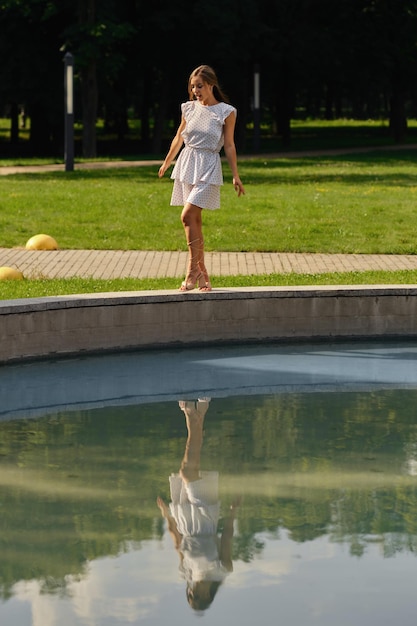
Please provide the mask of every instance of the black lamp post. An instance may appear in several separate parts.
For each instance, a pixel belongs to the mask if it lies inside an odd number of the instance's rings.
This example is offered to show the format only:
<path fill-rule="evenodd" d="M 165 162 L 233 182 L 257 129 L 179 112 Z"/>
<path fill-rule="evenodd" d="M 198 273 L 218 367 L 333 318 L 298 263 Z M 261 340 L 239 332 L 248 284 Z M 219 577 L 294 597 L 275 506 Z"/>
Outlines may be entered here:
<path fill-rule="evenodd" d="M 259 65 L 254 65 L 254 91 L 253 104 L 254 126 L 254 150 L 255 152 L 259 151 L 260 147 L 260 74 Z"/>
<path fill-rule="evenodd" d="M 64 57 L 64 86 L 65 108 L 65 171 L 73 171 L 74 167 L 74 118 L 73 95 L 73 70 L 74 62 L 73 55 L 69 52 L 67 52 Z"/>

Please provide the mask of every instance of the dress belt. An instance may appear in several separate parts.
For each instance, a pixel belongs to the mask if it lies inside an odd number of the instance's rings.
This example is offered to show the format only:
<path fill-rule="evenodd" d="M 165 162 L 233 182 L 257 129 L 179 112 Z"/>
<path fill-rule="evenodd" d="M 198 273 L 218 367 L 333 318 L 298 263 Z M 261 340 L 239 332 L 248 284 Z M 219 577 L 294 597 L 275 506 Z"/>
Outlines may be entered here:
<path fill-rule="evenodd" d="M 207 148 L 202 148 L 185 145 L 185 149 L 193 150 L 197 151 L 206 152 L 213 154 L 219 154 L 219 152 L 218 150 L 214 150 Z"/>

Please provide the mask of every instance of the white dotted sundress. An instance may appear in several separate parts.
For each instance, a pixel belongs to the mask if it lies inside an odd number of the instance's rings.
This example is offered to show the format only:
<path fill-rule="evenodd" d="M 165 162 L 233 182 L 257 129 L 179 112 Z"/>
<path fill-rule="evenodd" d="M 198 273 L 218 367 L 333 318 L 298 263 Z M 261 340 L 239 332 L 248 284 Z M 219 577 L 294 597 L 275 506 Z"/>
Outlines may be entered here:
<path fill-rule="evenodd" d="M 219 153 L 224 144 L 224 122 L 231 112 L 237 112 L 233 106 L 223 102 L 210 106 L 205 106 L 196 101 L 188 101 L 181 105 L 182 115 L 186 122 L 186 126 L 182 134 L 185 145 L 178 157 L 170 178 L 175 179 L 170 205 L 175 206 L 183 206 L 188 202 L 205 209 L 213 210 L 220 208 L 220 187 L 223 183 L 222 167 Z"/>

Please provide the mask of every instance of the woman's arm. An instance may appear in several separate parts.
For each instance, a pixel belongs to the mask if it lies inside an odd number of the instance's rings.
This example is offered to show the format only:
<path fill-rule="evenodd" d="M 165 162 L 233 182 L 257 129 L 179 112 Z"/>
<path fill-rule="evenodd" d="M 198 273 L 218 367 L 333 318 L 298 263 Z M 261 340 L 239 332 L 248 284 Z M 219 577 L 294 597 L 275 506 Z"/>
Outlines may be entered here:
<path fill-rule="evenodd" d="M 176 522 L 174 518 L 171 514 L 169 508 L 162 498 L 158 496 L 157 501 L 158 508 L 159 508 L 163 517 L 167 520 L 168 528 L 169 533 L 172 538 L 175 547 L 178 551 L 180 548 L 182 539 L 182 535 L 179 533 L 178 528 Z"/>
<path fill-rule="evenodd" d="M 182 119 L 175 136 L 172 141 L 170 148 L 166 157 L 164 161 L 159 170 L 158 175 L 160 178 L 164 176 L 165 173 L 180 150 L 183 144 L 183 139 L 181 134 L 185 128 L 186 123 L 184 117 Z"/>
<path fill-rule="evenodd" d="M 239 196 L 246 193 L 245 192 L 243 185 L 239 176 L 237 164 L 237 157 L 234 139 L 234 132 L 236 120 L 236 114 L 233 110 L 225 120 L 224 129 L 224 151 L 232 173 L 233 179 L 233 185 Z"/>
<path fill-rule="evenodd" d="M 230 572 L 233 571 L 232 552 L 232 546 L 234 530 L 234 526 L 235 512 L 239 505 L 238 502 L 231 504 L 229 511 L 229 515 L 225 520 L 222 534 L 220 540 L 220 559 L 226 570 Z"/>

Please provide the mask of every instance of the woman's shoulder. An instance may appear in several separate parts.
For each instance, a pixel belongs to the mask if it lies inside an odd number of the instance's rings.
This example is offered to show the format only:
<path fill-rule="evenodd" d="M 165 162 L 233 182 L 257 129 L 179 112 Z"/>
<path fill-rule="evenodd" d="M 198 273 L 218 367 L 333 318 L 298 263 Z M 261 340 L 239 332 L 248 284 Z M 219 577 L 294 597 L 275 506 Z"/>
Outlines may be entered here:
<path fill-rule="evenodd" d="M 224 109 L 229 111 L 229 112 L 238 110 L 236 108 L 236 107 L 231 104 L 227 102 L 222 101 L 222 102 L 218 103 L 222 105 Z"/>
<path fill-rule="evenodd" d="M 181 105 L 181 110 L 183 115 L 188 112 L 192 111 L 195 107 L 196 102 L 192 100 L 188 100 L 190 101 L 183 102 Z"/>
<path fill-rule="evenodd" d="M 223 123 L 228 116 L 233 112 L 236 116 L 237 114 L 237 109 L 232 105 L 228 103 L 224 102 L 220 102 L 218 108 L 221 113 L 221 116 Z"/>

